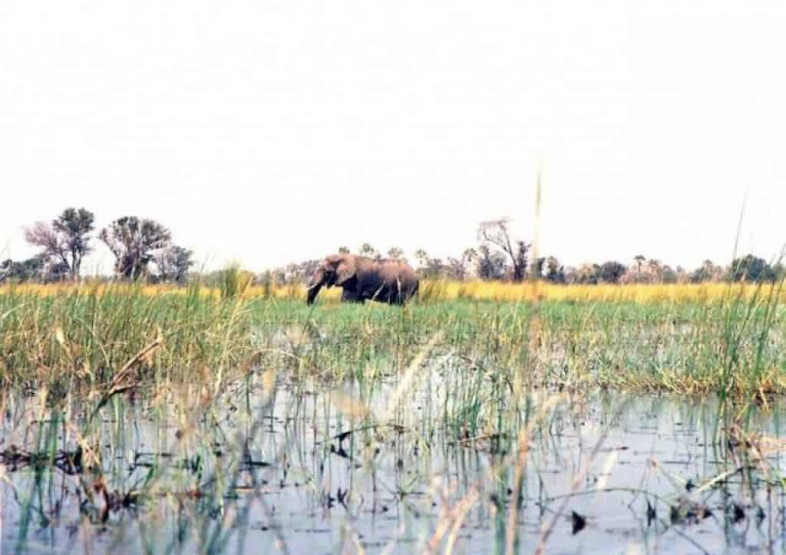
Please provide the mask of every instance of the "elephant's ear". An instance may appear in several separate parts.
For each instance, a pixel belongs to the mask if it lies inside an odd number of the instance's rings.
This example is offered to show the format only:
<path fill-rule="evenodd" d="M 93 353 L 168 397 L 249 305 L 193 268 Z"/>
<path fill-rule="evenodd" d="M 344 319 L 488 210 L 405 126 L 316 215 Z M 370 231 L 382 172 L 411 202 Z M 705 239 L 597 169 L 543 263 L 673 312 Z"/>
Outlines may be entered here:
<path fill-rule="evenodd" d="M 336 285 L 342 285 L 356 275 L 356 264 L 353 256 L 345 256 L 337 266 L 336 269 L 337 278 Z"/>

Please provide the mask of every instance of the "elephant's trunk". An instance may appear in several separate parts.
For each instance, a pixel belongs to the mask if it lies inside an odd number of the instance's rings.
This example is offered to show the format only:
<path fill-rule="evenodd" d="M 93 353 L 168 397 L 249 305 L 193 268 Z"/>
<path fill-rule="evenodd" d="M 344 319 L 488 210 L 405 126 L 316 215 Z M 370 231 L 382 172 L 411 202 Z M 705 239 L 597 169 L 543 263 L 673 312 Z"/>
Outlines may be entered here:
<path fill-rule="evenodd" d="M 307 295 L 307 304 L 312 305 L 319 292 L 323 285 L 323 280 L 318 280 L 320 281 L 309 282 L 308 286 Z"/>

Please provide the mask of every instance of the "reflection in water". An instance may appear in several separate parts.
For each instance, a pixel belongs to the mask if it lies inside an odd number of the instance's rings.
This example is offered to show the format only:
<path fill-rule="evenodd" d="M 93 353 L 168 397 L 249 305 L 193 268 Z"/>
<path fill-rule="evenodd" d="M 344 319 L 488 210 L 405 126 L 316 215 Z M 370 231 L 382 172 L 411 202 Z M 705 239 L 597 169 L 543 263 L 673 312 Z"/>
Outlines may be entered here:
<path fill-rule="evenodd" d="M 91 550 L 98 552 L 192 552 L 247 549 L 296 553 L 451 551 L 457 553 L 504 552 L 507 543 L 531 553 L 545 540 L 548 552 L 662 553 L 785 551 L 780 418 L 782 407 L 748 411 L 710 401 L 614 394 L 587 398 L 565 397 L 544 410 L 547 396 L 526 398 L 515 410 L 507 396 L 484 395 L 481 402 L 472 402 L 465 387 L 458 395 L 446 374 L 418 381 L 415 388 L 403 390 L 400 381 L 343 384 L 335 389 L 319 383 L 271 386 L 269 375 L 260 374 L 230 390 L 217 402 L 206 402 L 198 391 L 163 391 L 142 399 L 114 398 L 93 427 L 85 424 L 91 403 L 74 401 L 57 410 L 43 408 L 37 398 L 8 399 L 1 429 L 2 552 Z M 516 461 L 525 462 L 517 491 Z M 529 441 L 519 444 L 519 433 L 529 428 Z"/>

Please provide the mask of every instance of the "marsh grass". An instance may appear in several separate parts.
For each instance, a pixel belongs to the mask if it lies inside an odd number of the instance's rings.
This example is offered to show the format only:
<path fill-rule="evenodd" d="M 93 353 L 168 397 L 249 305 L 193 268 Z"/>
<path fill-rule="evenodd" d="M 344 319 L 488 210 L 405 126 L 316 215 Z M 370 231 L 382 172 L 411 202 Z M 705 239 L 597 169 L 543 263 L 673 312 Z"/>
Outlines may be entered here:
<path fill-rule="evenodd" d="M 754 402 L 767 408 L 773 394 L 786 392 L 786 335 L 783 284 L 702 286 L 683 288 L 634 286 L 615 289 L 558 287 L 535 283 L 522 285 L 433 282 L 422 288 L 420 300 L 403 309 L 379 304 L 345 305 L 329 295 L 310 308 L 301 301 L 301 289 L 253 288 L 244 273 L 228 269 L 219 288 L 149 286 L 141 284 L 5 287 L 0 294 L 0 379 L 4 385 L 2 413 L 11 415 L 0 457 L 3 468 L 26 469 L 28 478 L 16 496 L 21 507 L 15 542 L 20 549 L 29 544 L 32 532 L 57 519 L 47 500 L 64 496 L 56 475 L 72 479 L 79 498 L 80 529 L 89 537 L 128 511 L 151 511 L 131 533 L 142 551 L 156 552 L 156 543 L 145 539 L 162 509 L 178 515 L 166 552 L 192 542 L 203 552 L 225 551 L 246 532 L 241 524 L 262 510 L 280 549 L 286 550 L 287 536 L 267 498 L 270 480 L 301 483 L 327 506 L 352 503 L 346 491 L 332 489 L 324 466 L 337 456 L 350 462 L 358 475 L 375 479 L 381 464 L 396 469 L 395 482 L 384 484 L 408 512 L 421 511 L 414 500 L 430 479 L 431 457 L 454 456 L 455 449 L 490 453 L 497 498 L 510 489 L 514 503 L 492 505 L 501 551 L 520 547 L 517 515 L 527 507 L 526 477 L 535 464 L 530 455 L 555 423 L 554 402 L 580 407 L 589 391 L 667 392 L 682 395 L 712 395 L 726 401 L 712 435 L 721 446 L 729 429 L 746 439 Z M 427 491 L 446 508 L 434 530 L 423 524 L 422 551 L 452 550 L 465 520 L 483 501 L 489 487 L 481 480 L 460 487 L 437 479 Z M 284 436 L 262 453 L 253 446 L 277 418 L 286 423 Z M 148 451 L 130 440 L 141 417 L 152 421 L 156 434 Z M 538 540 L 544 545 L 568 506 L 561 502 Z M 343 521 L 345 547 L 361 545 L 352 518 Z M 290 473 L 293 457 L 312 470 L 294 479 Z M 285 388 L 286 406 L 273 409 Z M 304 422 L 322 423 L 307 431 Z M 575 481 L 570 493 L 582 494 Z M 586 465 L 573 478 L 586 475 Z"/>
<path fill-rule="evenodd" d="M 710 304 L 724 302 L 731 296 L 746 300 L 775 292 L 778 303 L 786 303 L 786 293 L 778 284 L 732 283 L 629 284 L 567 285 L 529 281 L 522 283 L 487 281 L 455 281 L 443 279 L 427 279 L 422 282 L 418 297 L 421 303 L 465 300 L 507 302 L 531 302 L 537 300 L 588 304 L 605 303 L 627 303 L 657 305 L 678 303 L 687 304 Z M 260 283 L 252 284 L 252 274 L 231 266 L 220 272 L 217 287 L 199 286 L 199 294 L 204 297 L 232 298 L 238 296 L 246 300 L 267 299 L 305 301 L 307 288 L 301 284 L 274 285 L 269 274 L 263 275 Z M 95 282 L 88 281 L 80 284 L 63 283 L 57 284 L 22 284 L 0 285 L 0 295 L 12 293 L 48 297 L 66 294 L 101 295 L 135 291 L 146 296 L 158 297 L 164 295 L 188 295 L 191 288 L 167 284 L 147 285 Z M 322 303 L 332 304 L 340 302 L 340 288 L 322 290 L 319 298 Z"/>
<path fill-rule="evenodd" d="M 783 392 L 785 381 L 783 284 L 738 286 L 725 285 L 725 295 L 703 302 L 570 302 L 549 300 L 548 285 L 532 283 L 527 290 L 537 294 L 538 302 L 496 302 L 477 300 L 422 300 L 403 309 L 374 304 L 344 305 L 326 301 L 310 308 L 292 299 L 248 297 L 248 284 L 242 276 L 228 271 L 225 287 L 218 294 L 194 284 L 180 290 L 161 289 L 153 296 L 148 285 L 88 286 L 50 290 L 50 295 L 29 287 L 7 288 L 0 295 L 0 379 L 4 384 L 35 389 L 45 386 L 52 395 L 105 390 L 112 387 L 158 387 L 171 384 L 208 381 L 217 392 L 225 378 L 233 378 L 253 367 L 269 365 L 287 371 L 292 378 L 361 379 L 394 373 L 404 367 L 436 330 L 444 335 L 439 351 L 451 354 L 452 373 L 473 372 L 477 381 L 494 383 L 500 396 L 505 387 L 531 385 L 573 388 L 596 386 L 626 390 L 661 390 L 695 394 L 712 392 L 727 396 Z M 445 292 L 435 285 L 432 293 L 437 299 Z M 473 413 L 469 399 L 464 408 Z"/>

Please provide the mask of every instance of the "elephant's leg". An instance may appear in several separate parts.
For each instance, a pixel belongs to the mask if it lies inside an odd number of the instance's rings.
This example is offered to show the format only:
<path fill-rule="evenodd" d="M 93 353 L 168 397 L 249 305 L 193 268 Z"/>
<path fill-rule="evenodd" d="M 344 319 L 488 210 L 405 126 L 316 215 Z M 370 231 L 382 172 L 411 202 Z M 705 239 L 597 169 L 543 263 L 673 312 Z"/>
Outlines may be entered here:
<path fill-rule="evenodd" d="M 384 300 L 389 304 L 392 305 L 400 304 L 400 292 L 395 285 L 389 289 L 386 296 Z"/>
<path fill-rule="evenodd" d="M 384 283 L 383 283 L 375 289 L 373 293 L 370 297 L 370 299 L 381 303 L 390 303 L 392 292 L 390 288 Z"/>
<path fill-rule="evenodd" d="M 342 292 L 342 296 L 341 298 L 342 302 L 358 302 L 363 303 L 363 299 L 358 293 L 358 292 L 351 288 L 344 288 Z"/>
<path fill-rule="evenodd" d="M 406 284 L 403 283 L 398 279 L 390 295 L 390 304 L 400 305 L 404 305 L 409 296 L 409 291 Z"/>

